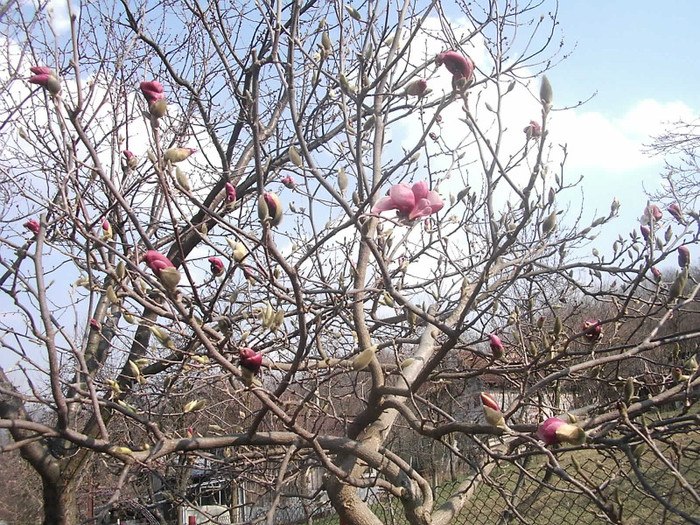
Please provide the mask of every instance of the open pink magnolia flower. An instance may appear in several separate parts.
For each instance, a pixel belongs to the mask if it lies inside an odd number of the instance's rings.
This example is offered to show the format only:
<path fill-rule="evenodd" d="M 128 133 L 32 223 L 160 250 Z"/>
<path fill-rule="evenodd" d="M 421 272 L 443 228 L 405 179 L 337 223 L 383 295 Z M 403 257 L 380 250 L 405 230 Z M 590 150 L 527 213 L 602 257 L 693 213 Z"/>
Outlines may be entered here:
<path fill-rule="evenodd" d="M 210 264 L 210 268 L 213 275 L 217 276 L 221 275 L 224 271 L 224 264 L 220 258 L 216 257 L 209 257 L 208 260 Z"/>
<path fill-rule="evenodd" d="M 421 181 L 410 186 L 404 183 L 393 185 L 389 191 L 389 196 L 378 201 L 372 209 L 373 214 L 391 210 L 397 210 L 400 218 L 411 220 L 421 217 L 425 217 L 437 212 L 444 207 L 444 203 L 440 196 L 434 191 L 428 189 L 428 185 L 426 181 Z"/>
<path fill-rule="evenodd" d="M 166 268 L 174 268 L 173 263 L 164 255 L 154 250 L 148 250 L 142 259 L 153 272 L 157 276 L 155 277 L 160 277 L 161 271 Z"/>
<path fill-rule="evenodd" d="M 563 442 L 574 445 L 580 445 L 584 443 L 586 439 L 585 431 L 581 427 L 567 423 L 555 417 L 550 417 L 537 429 L 537 436 L 548 445 L 558 444 Z"/>
<path fill-rule="evenodd" d="M 453 76 L 453 80 L 457 80 L 463 78 L 469 80 L 473 73 L 475 67 L 473 62 L 470 58 L 466 57 L 455 51 L 449 51 L 438 54 L 434 62 L 439 66 L 444 65 Z"/>

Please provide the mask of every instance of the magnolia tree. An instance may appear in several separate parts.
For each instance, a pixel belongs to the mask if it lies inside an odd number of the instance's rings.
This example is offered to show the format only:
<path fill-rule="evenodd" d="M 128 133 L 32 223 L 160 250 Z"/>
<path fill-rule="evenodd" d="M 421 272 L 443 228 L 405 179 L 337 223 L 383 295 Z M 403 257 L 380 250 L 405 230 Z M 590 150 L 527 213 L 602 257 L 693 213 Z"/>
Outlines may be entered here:
<path fill-rule="evenodd" d="M 698 217 L 679 195 L 651 203 L 600 203 L 603 213 L 580 209 L 576 178 L 565 174 L 565 153 L 549 124 L 563 106 L 543 72 L 559 57 L 554 5 L 486 1 L 476 4 L 337 2 L 250 3 L 125 1 L 69 3 L 67 13 L 52 10 L 43 2 L 13 4 L 3 15 L 2 168 L 4 209 L 0 241 L 3 297 L 0 425 L 12 435 L 2 451 L 18 450 L 43 480 L 44 524 L 74 523 L 88 517 L 80 501 L 95 468 L 102 487 L 93 515 L 104 516 L 124 498 L 137 499 L 164 523 L 170 519 L 157 505 L 166 495 L 173 505 L 186 503 L 188 480 L 205 463 L 267 503 L 261 519 L 276 523 L 281 494 L 301 492 L 309 521 L 316 502 L 329 502 L 342 523 L 382 524 L 366 495 L 379 493 L 413 524 L 446 524 L 455 520 L 497 459 L 501 465 L 537 454 L 605 519 L 616 523 L 625 518 L 621 505 L 592 480 L 557 462 L 561 451 L 583 448 L 637 450 L 664 457 L 656 443 L 666 435 L 688 432 L 698 422 L 690 411 L 700 380 L 691 358 L 699 323 L 668 324 L 690 311 L 698 287 L 689 275 L 691 246 L 698 238 Z M 592 240 L 620 215 L 639 221 L 610 245 L 593 248 Z M 450 458 L 458 484 L 436 505 L 436 486 L 443 478 L 436 456 Z M 249 521 L 248 498 L 229 497 L 228 520 Z M 699 496 L 679 472 L 690 499 Z"/>

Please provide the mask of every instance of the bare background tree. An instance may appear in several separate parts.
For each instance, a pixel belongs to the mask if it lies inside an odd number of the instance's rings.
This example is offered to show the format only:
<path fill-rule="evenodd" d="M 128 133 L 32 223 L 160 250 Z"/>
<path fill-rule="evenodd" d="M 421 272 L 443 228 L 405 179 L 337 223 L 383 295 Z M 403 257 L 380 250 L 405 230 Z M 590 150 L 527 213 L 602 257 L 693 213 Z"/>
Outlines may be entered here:
<path fill-rule="evenodd" d="M 560 57 L 555 4 L 535 2 L 421 3 L 259 2 L 79 2 L 63 17 L 43 2 L 10 4 L 3 18 L 2 173 L 2 348 L 13 370 L 0 370 L 0 425 L 12 436 L 1 451 L 20 454 L 41 478 L 45 524 L 105 522 L 120 516 L 174 523 L 188 507 L 215 522 L 322 522 L 331 510 L 344 524 L 394 523 L 394 514 L 410 524 L 457 524 L 484 485 L 504 500 L 498 519 L 526 521 L 526 509 L 542 490 L 581 496 L 595 519 L 624 523 L 631 509 L 609 485 L 619 473 L 603 461 L 590 473 L 572 455 L 621 453 L 641 490 L 671 517 L 690 521 L 700 499 L 686 468 L 697 434 L 697 281 L 690 269 L 690 249 L 699 239 L 695 194 L 689 182 L 637 210 L 616 201 L 592 221 L 576 207 L 577 181 L 566 173 L 565 158 L 547 125 L 557 97 L 543 73 Z M 646 454 L 672 471 L 683 500 L 670 499 L 636 463 Z M 613 246 L 593 248 L 593 239 L 622 213 L 641 218 L 640 229 L 620 236 Z M 515 487 L 502 477 L 509 466 L 520 478 Z M 524 481 L 535 482 L 537 493 L 524 494 Z M 674 457 L 662 446 L 674 441 Z"/>

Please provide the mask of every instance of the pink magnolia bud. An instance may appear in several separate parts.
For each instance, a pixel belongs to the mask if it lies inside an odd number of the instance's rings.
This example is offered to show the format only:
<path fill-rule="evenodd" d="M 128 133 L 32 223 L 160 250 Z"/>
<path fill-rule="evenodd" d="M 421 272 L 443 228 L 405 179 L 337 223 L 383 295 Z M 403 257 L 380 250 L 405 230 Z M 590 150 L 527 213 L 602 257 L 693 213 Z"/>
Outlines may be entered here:
<path fill-rule="evenodd" d="M 103 231 L 103 235 L 102 239 L 104 240 L 108 240 L 112 239 L 113 235 L 113 233 L 112 228 L 110 223 L 107 219 L 103 219 L 101 226 Z"/>
<path fill-rule="evenodd" d="M 469 80 L 472 76 L 474 69 L 474 63 L 470 58 L 466 57 L 455 51 L 448 51 L 439 54 L 435 60 L 436 65 L 440 66 L 444 64 L 447 69 L 453 76 L 453 80 L 457 80 L 462 78 Z"/>
<path fill-rule="evenodd" d="M 668 209 L 669 212 L 676 221 L 682 224 L 684 223 L 684 221 L 682 211 L 678 205 L 674 203 L 674 204 L 670 205 Z"/>
<path fill-rule="evenodd" d="M 36 235 L 38 235 L 40 230 L 40 223 L 34 219 L 31 219 L 22 225 Z"/>
<path fill-rule="evenodd" d="M 541 136 L 541 127 L 539 123 L 533 120 L 523 129 L 523 130 L 528 140 L 532 138 L 536 138 Z"/>
<path fill-rule="evenodd" d="M 294 189 L 296 186 L 294 178 L 290 175 L 288 175 L 282 180 L 282 184 L 287 188 L 292 189 Z"/>
<path fill-rule="evenodd" d="M 409 96 L 415 96 L 420 97 L 425 94 L 427 87 L 427 81 L 422 78 L 417 80 L 413 81 L 406 86 L 405 90 L 405 94 Z"/>
<path fill-rule="evenodd" d="M 656 281 L 660 281 L 662 277 L 662 274 L 659 269 L 655 267 L 651 267 L 651 271 Z"/>
<path fill-rule="evenodd" d="M 283 215 L 282 206 L 278 196 L 271 192 L 267 192 L 259 197 L 258 204 L 258 213 L 259 217 L 262 222 L 268 222 L 272 227 L 277 226 L 280 224 Z"/>
<path fill-rule="evenodd" d="M 162 85 L 160 82 L 153 80 L 155 81 L 145 81 L 140 83 L 140 89 L 147 102 L 150 107 L 156 101 L 165 99 L 164 90 Z"/>
<path fill-rule="evenodd" d="M 136 168 L 138 164 L 138 160 L 137 158 L 132 152 L 128 150 L 121 151 L 125 158 L 127 166 L 132 169 Z"/>
<path fill-rule="evenodd" d="M 558 444 L 563 442 L 574 445 L 580 445 L 584 443 L 586 438 L 585 432 L 580 426 L 569 424 L 557 418 L 552 417 L 547 419 L 537 430 L 537 436 L 548 445 Z"/>
<path fill-rule="evenodd" d="M 95 329 L 96 330 L 101 330 L 101 325 L 96 319 L 92 318 L 89 322 L 91 328 Z"/>
<path fill-rule="evenodd" d="M 663 217 L 663 213 L 657 205 L 651 205 L 650 208 L 650 214 L 653 219 L 658 222 Z"/>
<path fill-rule="evenodd" d="M 490 425 L 503 428 L 505 424 L 504 418 L 499 406 L 495 399 L 488 393 L 481 392 L 480 397 L 481 395 L 482 406 L 485 418 Z"/>
<path fill-rule="evenodd" d="M 40 86 L 44 88 L 54 95 L 58 94 L 61 89 L 60 82 L 51 69 L 44 67 L 33 67 L 29 69 L 36 74 L 29 78 L 29 82 Z"/>
<path fill-rule="evenodd" d="M 430 131 L 429 136 L 433 141 L 437 141 L 438 140 L 438 136 L 435 132 L 431 132 Z"/>
<path fill-rule="evenodd" d="M 601 335 L 602 331 L 602 326 L 600 320 L 588 320 L 584 322 L 583 327 L 584 336 L 589 342 L 593 343 L 598 341 Z"/>
<path fill-rule="evenodd" d="M 687 246 L 682 246 L 678 248 L 678 263 L 679 267 L 684 268 L 690 266 L 690 252 Z"/>
<path fill-rule="evenodd" d="M 644 240 L 648 242 L 649 241 L 651 232 L 649 227 L 645 225 L 641 225 L 643 226 L 640 226 L 640 232 Z"/>
<path fill-rule="evenodd" d="M 173 263 L 164 255 L 154 250 L 150 250 L 141 258 L 153 272 L 157 276 L 155 277 L 160 277 L 161 271 L 166 268 L 174 268 Z"/>
<path fill-rule="evenodd" d="M 210 264 L 210 268 L 213 275 L 217 276 L 221 275 L 224 271 L 224 264 L 220 258 L 216 257 L 209 257 L 208 260 Z"/>
<path fill-rule="evenodd" d="M 252 349 L 247 347 L 239 348 L 240 365 L 247 370 L 253 374 L 257 374 L 262 366 L 263 356 Z"/>
<path fill-rule="evenodd" d="M 256 281 L 257 279 L 253 271 L 250 267 L 246 266 L 245 265 L 242 269 L 244 276 L 247 281 L 251 283 Z"/>
<path fill-rule="evenodd" d="M 501 340 L 497 335 L 493 334 L 489 334 L 490 346 L 494 359 L 501 359 L 504 354 L 504 348 L 503 344 Z"/>
<path fill-rule="evenodd" d="M 226 194 L 226 199 L 229 204 L 233 204 L 236 201 L 237 197 L 236 190 L 235 186 L 231 183 L 227 182 L 225 186 Z"/>

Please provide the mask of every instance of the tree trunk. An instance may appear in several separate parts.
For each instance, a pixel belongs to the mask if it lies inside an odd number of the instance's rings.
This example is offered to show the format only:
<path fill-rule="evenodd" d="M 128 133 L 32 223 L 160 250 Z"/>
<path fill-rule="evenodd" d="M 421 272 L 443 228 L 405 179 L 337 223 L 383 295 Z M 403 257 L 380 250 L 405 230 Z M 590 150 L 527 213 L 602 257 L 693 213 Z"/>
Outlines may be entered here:
<path fill-rule="evenodd" d="M 77 525 L 79 520 L 78 515 L 78 507 L 74 488 L 71 484 L 59 481 L 43 479 L 44 518 L 43 525 Z"/>

